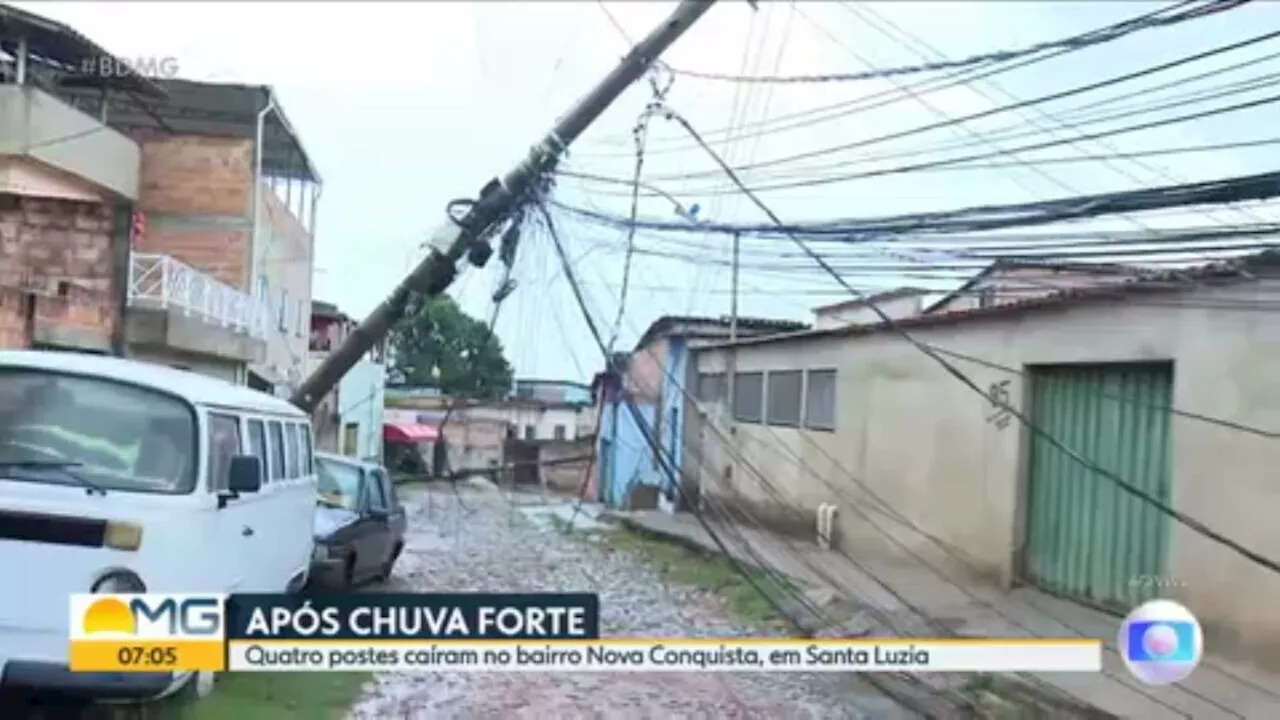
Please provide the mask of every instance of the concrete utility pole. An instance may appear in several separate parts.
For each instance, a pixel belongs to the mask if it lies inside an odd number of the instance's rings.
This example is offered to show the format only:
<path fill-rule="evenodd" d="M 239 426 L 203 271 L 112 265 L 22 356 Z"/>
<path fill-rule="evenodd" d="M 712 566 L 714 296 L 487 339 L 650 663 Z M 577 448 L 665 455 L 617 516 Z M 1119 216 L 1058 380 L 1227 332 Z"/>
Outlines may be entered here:
<path fill-rule="evenodd" d="M 483 236 L 495 223 L 504 222 L 515 208 L 517 199 L 529 188 L 530 182 L 555 163 L 563 151 L 587 129 L 620 94 L 651 67 L 658 57 L 714 4 L 715 0 L 682 0 L 670 16 L 636 45 L 602 81 L 570 110 L 516 168 L 501 179 L 495 178 L 486 184 L 475 201 L 450 203 L 445 212 L 450 215 L 432 238 L 430 253 L 311 375 L 300 386 L 290 401 L 309 413 L 363 355 L 385 336 L 395 322 L 402 317 L 412 293 L 435 296 L 447 289 L 457 273 L 457 262 L 469 252 L 486 259 L 491 251 Z M 453 217 L 453 206 L 467 206 L 465 216 Z"/>

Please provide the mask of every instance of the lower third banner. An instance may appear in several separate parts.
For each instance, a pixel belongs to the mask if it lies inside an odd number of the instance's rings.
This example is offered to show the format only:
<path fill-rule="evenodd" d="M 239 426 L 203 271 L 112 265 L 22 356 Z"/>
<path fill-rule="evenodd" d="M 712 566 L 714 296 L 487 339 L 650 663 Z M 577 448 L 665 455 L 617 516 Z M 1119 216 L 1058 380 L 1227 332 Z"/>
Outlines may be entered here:
<path fill-rule="evenodd" d="M 469 672 L 501 671 L 778 672 L 1100 672 L 1102 665 L 1102 642 L 1088 639 L 898 640 L 784 640 L 743 639 L 605 639 L 582 641 L 437 641 L 381 640 L 365 641 L 287 640 L 228 640 L 228 669 L 232 671 L 370 671 L 379 672 L 446 671 Z"/>

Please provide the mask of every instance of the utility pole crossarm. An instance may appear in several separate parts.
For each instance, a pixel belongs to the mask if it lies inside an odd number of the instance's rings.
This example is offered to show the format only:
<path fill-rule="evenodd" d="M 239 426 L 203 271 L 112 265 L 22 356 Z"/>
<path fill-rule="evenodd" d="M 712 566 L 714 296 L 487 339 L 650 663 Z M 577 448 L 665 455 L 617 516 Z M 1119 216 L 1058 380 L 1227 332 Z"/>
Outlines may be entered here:
<path fill-rule="evenodd" d="M 432 240 L 432 247 L 428 255 L 349 336 L 299 387 L 290 401 L 309 414 L 360 358 L 385 337 L 389 330 L 403 315 L 412 293 L 435 296 L 447 289 L 456 275 L 458 260 L 484 239 L 485 230 L 509 217 L 532 181 L 557 161 L 563 151 L 587 129 L 627 88 L 644 74 L 664 51 L 710 9 L 716 0 L 682 0 L 670 16 L 636 45 L 602 81 L 557 122 L 554 128 L 533 148 L 525 159 L 503 178 L 489 181 L 462 218 L 448 219 Z"/>

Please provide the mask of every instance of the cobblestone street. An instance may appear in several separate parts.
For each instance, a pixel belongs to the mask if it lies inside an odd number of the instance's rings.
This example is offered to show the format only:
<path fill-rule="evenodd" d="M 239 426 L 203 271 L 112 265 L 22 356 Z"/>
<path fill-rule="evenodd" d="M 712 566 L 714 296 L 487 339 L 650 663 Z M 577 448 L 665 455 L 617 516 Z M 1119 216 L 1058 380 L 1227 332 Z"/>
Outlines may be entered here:
<path fill-rule="evenodd" d="M 716 596 L 690 587 L 670 587 L 644 559 L 608 546 L 577 530 L 570 535 L 533 524 L 519 509 L 519 505 L 538 502 L 538 497 L 462 489 L 460 496 L 446 487 L 404 492 L 410 520 L 408 545 L 391 586 L 395 590 L 529 592 L 588 591 L 600 593 L 602 635 L 659 637 L 762 635 L 731 619 Z M 386 674 L 368 685 L 351 718 L 772 718 L 896 718 L 912 716 L 873 689 L 837 675 L 689 673 L 473 674 L 466 673 Z"/>

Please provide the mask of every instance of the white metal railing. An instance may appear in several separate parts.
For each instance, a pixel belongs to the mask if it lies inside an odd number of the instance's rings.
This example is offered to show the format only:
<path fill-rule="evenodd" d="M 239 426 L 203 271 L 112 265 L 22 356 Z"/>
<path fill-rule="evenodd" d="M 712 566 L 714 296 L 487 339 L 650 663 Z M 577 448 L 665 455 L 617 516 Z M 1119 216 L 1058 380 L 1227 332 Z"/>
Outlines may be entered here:
<path fill-rule="evenodd" d="M 170 256 L 159 254 L 132 253 L 130 263 L 129 300 L 131 305 L 173 309 L 190 316 L 197 316 L 210 323 L 246 333 L 255 338 L 266 339 L 270 314 L 265 303 L 245 292 L 225 283 Z"/>

